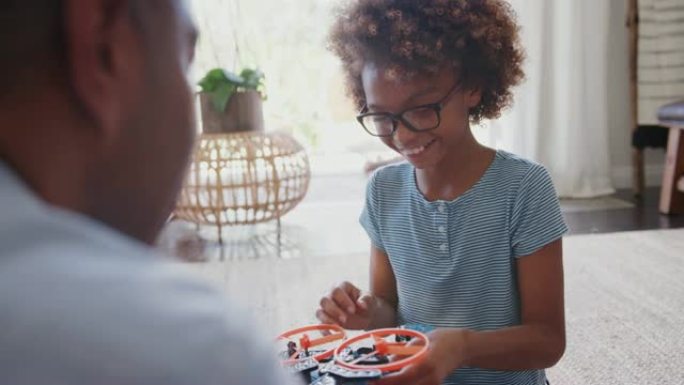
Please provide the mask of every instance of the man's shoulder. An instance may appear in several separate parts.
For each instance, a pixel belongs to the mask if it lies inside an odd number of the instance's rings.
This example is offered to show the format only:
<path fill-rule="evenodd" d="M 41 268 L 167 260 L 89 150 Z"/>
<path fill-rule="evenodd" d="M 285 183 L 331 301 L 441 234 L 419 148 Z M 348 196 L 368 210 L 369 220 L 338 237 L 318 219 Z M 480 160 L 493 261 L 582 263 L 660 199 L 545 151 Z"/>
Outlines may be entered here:
<path fill-rule="evenodd" d="M 274 361 L 267 348 L 247 337 L 253 336 L 247 319 L 226 298 L 221 289 L 195 274 L 186 265 L 168 261 L 150 249 L 130 243 L 102 241 L 98 235 L 82 234 L 79 240 L 68 232 L 57 235 L 61 229 L 51 236 L 38 236 L 31 242 L 17 242 L 10 253 L 3 254 L 0 260 L 0 303 L 5 311 L 0 316 L 0 326 L 17 332 L 0 336 L 0 344 L 16 351 L 13 360 L 24 358 L 35 365 L 33 372 L 55 368 L 74 368 L 52 374 L 74 381 L 91 379 L 94 384 L 119 373 L 128 373 L 132 383 L 192 383 L 277 383 L 278 371 L 266 369 Z M 7 365 L 0 356 L 0 367 Z"/>

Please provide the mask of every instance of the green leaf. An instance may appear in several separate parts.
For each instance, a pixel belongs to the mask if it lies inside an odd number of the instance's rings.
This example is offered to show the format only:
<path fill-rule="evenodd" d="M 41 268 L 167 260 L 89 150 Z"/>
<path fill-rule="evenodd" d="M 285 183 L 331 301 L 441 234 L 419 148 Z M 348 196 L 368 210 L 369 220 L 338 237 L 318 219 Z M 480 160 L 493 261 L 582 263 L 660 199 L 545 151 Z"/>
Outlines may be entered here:
<path fill-rule="evenodd" d="M 234 93 L 248 89 L 257 90 L 265 101 L 264 80 L 264 75 L 260 70 L 247 68 L 243 69 L 239 75 L 221 68 L 214 68 L 208 72 L 198 83 L 202 92 L 210 93 L 213 106 L 219 112 L 223 112 L 230 98 Z"/>
<path fill-rule="evenodd" d="M 244 84 L 245 81 L 243 77 L 241 76 L 236 75 L 236 74 L 229 71 L 228 71 L 223 70 L 224 74 L 226 80 L 231 83 L 237 86 Z"/>
<path fill-rule="evenodd" d="M 227 80 L 223 70 L 219 68 L 211 70 L 206 74 L 204 78 L 200 80 L 199 84 L 203 92 L 212 92 L 216 90 L 221 83 L 225 83 Z"/>
<path fill-rule="evenodd" d="M 260 87 L 264 78 L 264 74 L 260 70 L 256 69 L 251 69 L 245 68 L 247 69 L 243 69 L 240 75 L 246 81 L 243 83 L 243 87 L 256 90 Z"/>
<path fill-rule="evenodd" d="M 231 97 L 234 93 L 236 89 L 235 85 L 227 83 L 223 83 L 218 85 L 216 89 L 212 92 L 211 97 L 212 104 L 215 110 L 219 112 L 225 111 L 226 106 Z"/>
<path fill-rule="evenodd" d="M 214 90 L 214 85 L 211 81 L 206 78 L 204 78 L 198 82 L 198 86 L 199 85 L 202 92 L 210 92 Z"/>

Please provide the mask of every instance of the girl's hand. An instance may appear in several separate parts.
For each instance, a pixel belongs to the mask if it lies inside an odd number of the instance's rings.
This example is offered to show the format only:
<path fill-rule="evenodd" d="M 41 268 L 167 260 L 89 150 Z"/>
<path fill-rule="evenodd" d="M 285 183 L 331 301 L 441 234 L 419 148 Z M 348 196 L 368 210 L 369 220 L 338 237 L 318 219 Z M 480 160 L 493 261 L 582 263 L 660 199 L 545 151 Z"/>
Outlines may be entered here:
<path fill-rule="evenodd" d="M 390 374 L 383 378 L 374 382 L 373 385 L 441 385 L 445 378 L 464 364 L 464 355 L 465 337 L 466 331 L 461 329 L 445 329 L 437 329 L 427 334 L 430 342 L 426 358 L 419 363 L 408 366 L 398 372 Z"/>
<path fill-rule="evenodd" d="M 348 282 L 344 282 L 333 288 L 329 294 L 320 300 L 320 307 L 316 312 L 316 316 L 322 323 L 331 324 L 336 324 L 346 329 L 354 330 L 367 329 L 370 325 L 377 306 L 377 302 L 375 298 L 368 294 L 362 295 L 360 290 L 352 284 Z"/>

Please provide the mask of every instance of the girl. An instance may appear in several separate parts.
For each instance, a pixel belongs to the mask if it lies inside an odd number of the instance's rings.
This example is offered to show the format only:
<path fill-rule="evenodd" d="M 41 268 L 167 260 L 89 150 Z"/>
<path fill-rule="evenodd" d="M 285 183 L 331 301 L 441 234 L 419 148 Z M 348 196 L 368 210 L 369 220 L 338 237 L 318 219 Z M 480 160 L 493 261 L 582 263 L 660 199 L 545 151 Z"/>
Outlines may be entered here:
<path fill-rule="evenodd" d="M 561 236 L 566 232 L 555 190 L 545 169 L 537 164 L 479 144 L 471 132 L 470 123 L 498 117 L 502 109 L 512 102 L 511 88 L 523 79 L 521 67 L 523 56 L 513 12 L 504 0 L 355 0 L 342 10 L 331 36 L 331 48 L 341 59 L 352 95 L 361 112 L 357 119 L 364 129 L 403 156 L 408 161 L 376 170 L 368 183 L 366 203 L 360 221 L 371 239 L 370 290 L 366 294 L 349 282 L 342 283 L 321 300 L 316 316 L 323 322 L 337 324 L 349 329 L 372 329 L 410 323 L 430 326 L 431 346 L 427 360 L 380 380 L 378 384 L 545 384 L 544 369 L 554 365 L 563 355 L 565 343 Z"/>

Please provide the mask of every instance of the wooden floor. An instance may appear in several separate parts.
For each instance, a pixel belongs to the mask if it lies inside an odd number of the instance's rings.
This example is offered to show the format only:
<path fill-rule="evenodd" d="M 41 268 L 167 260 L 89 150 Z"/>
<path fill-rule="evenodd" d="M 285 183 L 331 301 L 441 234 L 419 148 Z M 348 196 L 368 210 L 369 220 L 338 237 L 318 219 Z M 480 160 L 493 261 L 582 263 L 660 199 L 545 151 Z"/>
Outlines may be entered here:
<path fill-rule="evenodd" d="M 656 187 L 646 189 L 643 199 L 636 199 L 630 190 L 620 190 L 614 197 L 633 203 L 634 207 L 622 209 L 601 210 L 572 213 L 565 213 L 565 218 L 572 234 L 607 233 L 626 231 L 679 228 L 684 227 L 684 215 L 674 216 L 661 215 L 658 211 L 660 189 Z"/>

